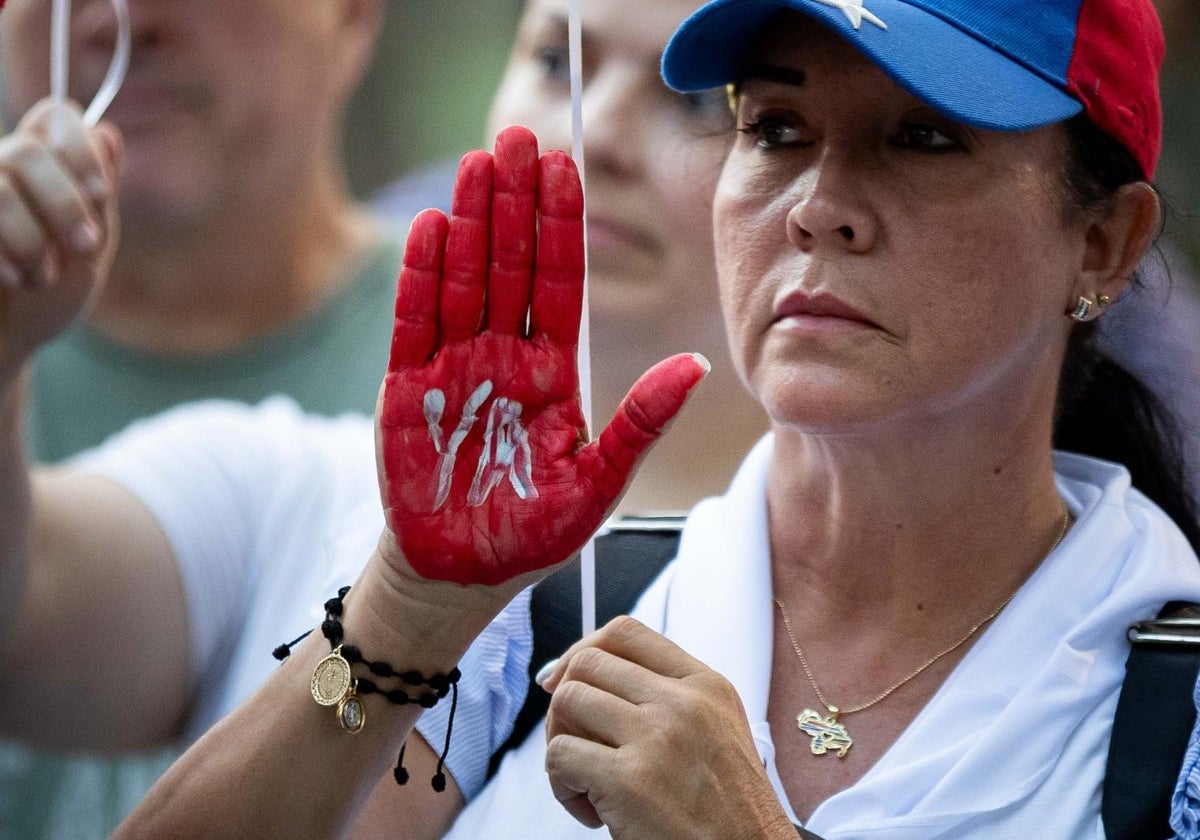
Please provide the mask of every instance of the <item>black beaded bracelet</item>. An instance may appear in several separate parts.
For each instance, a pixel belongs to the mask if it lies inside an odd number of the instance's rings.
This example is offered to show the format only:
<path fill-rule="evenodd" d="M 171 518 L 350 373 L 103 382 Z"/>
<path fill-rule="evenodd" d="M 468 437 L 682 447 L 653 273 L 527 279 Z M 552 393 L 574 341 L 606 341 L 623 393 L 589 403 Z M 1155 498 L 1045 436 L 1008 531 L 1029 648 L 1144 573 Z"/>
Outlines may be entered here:
<path fill-rule="evenodd" d="M 394 705 L 418 705 L 427 710 L 448 694 L 453 694 L 445 741 L 431 784 L 435 791 L 442 792 L 446 785 L 444 765 L 448 753 L 458 698 L 458 683 L 462 672 L 456 667 L 446 674 L 435 674 L 428 677 L 415 670 L 396 671 L 388 662 L 367 660 L 357 647 L 343 644 L 344 632 L 340 619 L 344 611 L 344 599 L 351 587 L 345 586 L 338 590 L 337 596 L 325 602 L 326 617 L 321 626 L 322 633 L 330 642 L 332 652 L 315 667 L 310 687 L 315 701 L 321 705 L 336 705 L 336 720 L 346 732 L 357 733 L 365 726 L 365 710 L 359 695 L 378 694 Z M 352 665 L 364 665 L 375 676 L 386 679 L 398 679 L 405 685 L 433 689 L 413 696 L 402 688 L 385 689 L 370 679 L 353 677 L 351 670 Z M 310 634 L 310 629 L 291 642 L 277 646 L 272 655 L 281 662 L 289 656 L 292 648 Z M 405 785 L 410 777 L 403 765 L 406 743 L 401 745 L 397 764 L 393 774 L 398 784 Z"/>

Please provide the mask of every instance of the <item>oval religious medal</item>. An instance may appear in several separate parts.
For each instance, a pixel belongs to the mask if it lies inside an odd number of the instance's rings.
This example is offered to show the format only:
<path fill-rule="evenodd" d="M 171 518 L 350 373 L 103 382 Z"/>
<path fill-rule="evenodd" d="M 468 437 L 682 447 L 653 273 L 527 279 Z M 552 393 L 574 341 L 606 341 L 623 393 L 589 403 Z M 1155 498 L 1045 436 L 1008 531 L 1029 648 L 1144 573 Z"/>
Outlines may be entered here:
<path fill-rule="evenodd" d="M 333 706 L 339 704 L 350 691 L 352 679 L 349 662 L 340 655 L 341 645 L 318 663 L 314 671 L 311 682 L 311 692 L 315 701 L 322 706 Z"/>
<path fill-rule="evenodd" d="M 365 723 L 365 710 L 361 698 L 353 691 L 338 704 L 337 713 L 337 719 L 343 730 L 352 734 L 361 731 Z"/>

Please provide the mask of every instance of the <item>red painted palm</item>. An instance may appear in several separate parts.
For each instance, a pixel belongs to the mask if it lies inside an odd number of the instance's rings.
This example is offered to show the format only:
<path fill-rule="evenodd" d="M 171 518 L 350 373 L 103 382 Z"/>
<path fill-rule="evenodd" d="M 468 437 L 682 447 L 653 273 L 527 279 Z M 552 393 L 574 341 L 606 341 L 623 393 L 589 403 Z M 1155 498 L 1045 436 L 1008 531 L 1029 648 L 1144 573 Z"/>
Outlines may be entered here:
<path fill-rule="evenodd" d="M 466 584 L 497 584 L 512 577 L 559 563 L 578 551 L 614 507 L 641 458 L 673 418 L 706 370 L 701 361 L 687 353 L 661 362 L 637 382 L 597 441 L 590 443 L 580 404 L 576 354 L 583 293 L 583 196 L 574 163 L 563 153 L 550 152 L 539 159 L 535 137 L 523 128 L 509 128 L 498 137 L 494 156 L 482 151 L 468 154 L 460 165 L 450 220 L 437 211 L 425 211 L 412 224 L 400 279 L 392 348 L 379 415 L 380 481 L 387 519 L 410 566 L 424 577 Z"/>

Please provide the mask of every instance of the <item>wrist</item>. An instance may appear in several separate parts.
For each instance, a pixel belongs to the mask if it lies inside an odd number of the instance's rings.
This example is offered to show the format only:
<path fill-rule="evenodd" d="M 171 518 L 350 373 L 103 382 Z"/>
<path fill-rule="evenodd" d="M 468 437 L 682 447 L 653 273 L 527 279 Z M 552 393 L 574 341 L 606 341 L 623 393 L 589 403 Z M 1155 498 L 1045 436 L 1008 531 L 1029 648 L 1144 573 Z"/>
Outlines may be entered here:
<path fill-rule="evenodd" d="M 722 836 L 752 838 L 760 838 L 764 840 L 820 840 L 822 839 L 793 823 L 788 816 L 764 769 L 759 773 L 760 785 L 757 793 L 752 795 L 747 801 L 752 810 L 741 822 L 745 829 L 740 833 L 733 827 L 728 827 Z"/>
<path fill-rule="evenodd" d="M 523 587 L 518 585 L 495 587 L 459 584 L 421 578 L 397 561 L 398 549 L 387 532 L 346 598 L 345 639 L 369 656 L 387 658 L 421 671 L 444 672 L 454 666 L 477 637 Z"/>

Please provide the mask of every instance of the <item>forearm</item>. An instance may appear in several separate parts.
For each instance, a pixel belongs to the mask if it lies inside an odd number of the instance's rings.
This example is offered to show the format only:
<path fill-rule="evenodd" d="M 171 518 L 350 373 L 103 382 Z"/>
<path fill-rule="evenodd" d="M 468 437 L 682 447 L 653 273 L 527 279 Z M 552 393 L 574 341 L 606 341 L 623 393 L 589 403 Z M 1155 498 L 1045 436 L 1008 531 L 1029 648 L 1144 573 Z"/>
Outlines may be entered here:
<path fill-rule="evenodd" d="M 29 593 L 36 589 L 30 476 L 22 451 L 21 422 L 26 364 L 36 351 L 69 327 L 83 313 L 108 272 L 117 237 L 115 180 L 120 156 L 120 136 L 110 127 L 88 128 L 75 105 L 46 100 L 30 109 L 14 130 L 0 139 L 0 268 L 9 282 L 0 285 L 0 640 L 0 678 L 13 695 L 20 692 L 8 678 L 15 650 L 28 655 L 17 633 L 29 612 Z"/>
<path fill-rule="evenodd" d="M 330 652 L 330 645 L 318 630 L 301 644 L 254 696 L 211 730 L 172 767 L 118 833 L 118 837 L 182 837 L 343 836 L 378 784 L 389 802 L 388 836 L 439 837 L 463 803 L 451 777 L 446 792 L 431 796 L 430 784 L 433 754 L 414 738 L 404 760 L 412 779 L 402 788 L 396 787 L 391 769 L 421 710 L 415 705 L 396 706 L 377 694 L 362 695 L 367 720 L 362 731 L 351 736 L 338 726 L 333 708 L 316 705 L 309 684 L 317 663 Z M 450 672 L 476 636 L 505 604 L 504 595 L 391 575 L 375 557 L 346 598 L 342 620 L 345 644 L 357 646 L 367 658 L 386 660 L 399 670 L 416 670 L 426 674 Z M 370 676 L 357 666 L 355 676 Z"/>

